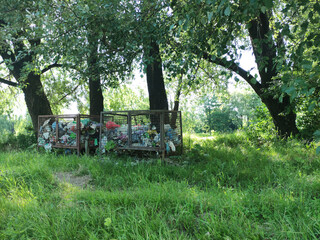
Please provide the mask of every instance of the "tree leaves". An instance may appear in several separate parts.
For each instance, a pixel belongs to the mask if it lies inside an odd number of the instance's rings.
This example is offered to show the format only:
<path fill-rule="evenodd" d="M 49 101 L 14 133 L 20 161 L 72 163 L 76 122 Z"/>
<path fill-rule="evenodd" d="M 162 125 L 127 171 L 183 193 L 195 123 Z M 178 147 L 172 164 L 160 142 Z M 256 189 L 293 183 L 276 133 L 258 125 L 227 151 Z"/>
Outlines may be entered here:
<path fill-rule="evenodd" d="M 307 60 L 303 60 L 301 65 L 303 69 L 307 70 L 307 71 L 312 69 L 312 62 Z"/>
<path fill-rule="evenodd" d="M 210 23 L 213 16 L 213 12 L 211 11 L 212 12 L 207 12 L 208 20 L 209 24 Z"/>
<path fill-rule="evenodd" d="M 271 9 L 273 6 L 273 0 L 265 0 L 263 1 L 265 6 L 267 9 Z"/>
<path fill-rule="evenodd" d="M 230 6 L 226 6 L 228 7 L 224 10 L 224 15 L 226 16 L 230 16 L 231 10 Z"/>

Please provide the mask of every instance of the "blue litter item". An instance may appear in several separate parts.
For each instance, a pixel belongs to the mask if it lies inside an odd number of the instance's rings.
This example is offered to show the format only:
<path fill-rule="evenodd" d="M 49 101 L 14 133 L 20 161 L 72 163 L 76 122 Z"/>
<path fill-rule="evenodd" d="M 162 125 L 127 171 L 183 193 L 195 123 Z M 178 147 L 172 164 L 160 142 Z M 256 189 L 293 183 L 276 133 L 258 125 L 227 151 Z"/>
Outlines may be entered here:
<path fill-rule="evenodd" d="M 170 151 L 170 147 L 168 143 L 166 143 L 166 150 L 168 154 Z"/>

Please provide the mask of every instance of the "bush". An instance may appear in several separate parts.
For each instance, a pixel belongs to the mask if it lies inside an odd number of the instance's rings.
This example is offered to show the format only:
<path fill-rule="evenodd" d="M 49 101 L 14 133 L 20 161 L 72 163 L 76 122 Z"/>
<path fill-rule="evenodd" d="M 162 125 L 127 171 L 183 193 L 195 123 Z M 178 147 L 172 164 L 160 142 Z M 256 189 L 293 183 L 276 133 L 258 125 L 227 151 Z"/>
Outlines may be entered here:
<path fill-rule="evenodd" d="M 33 146 L 38 142 L 34 133 L 26 133 L 24 134 L 17 134 L 19 135 L 10 134 L 2 136 L 1 140 L 0 141 L 0 149 L 3 150 L 9 150 L 13 149 L 18 150 L 25 150 Z"/>

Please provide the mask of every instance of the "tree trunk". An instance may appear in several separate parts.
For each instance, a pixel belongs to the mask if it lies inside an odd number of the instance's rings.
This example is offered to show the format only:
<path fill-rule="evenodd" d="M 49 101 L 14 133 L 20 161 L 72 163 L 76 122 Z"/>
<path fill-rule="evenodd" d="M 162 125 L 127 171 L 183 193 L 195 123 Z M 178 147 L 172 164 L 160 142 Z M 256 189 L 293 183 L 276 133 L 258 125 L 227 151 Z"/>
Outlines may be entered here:
<path fill-rule="evenodd" d="M 299 131 L 296 125 L 296 115 L 291 108 L 290 104 L 290 100 L 289 96 L 284 96 L 282 104 L 278 99 L 274 99 L 273 96 L 266 97 L 260 96 L 260 97 L 263 102 L 267 107 L 272 117 L 275 126 L 277 130 L 279 135 L 283 137 L 288 137 L 291 135 L 296 136 L 299 132 Z"/>
<path fill-rule="evenodd" d="M 276 69 L 277 47 L 272 36 L 272 31 L 270 28 L 270 18 L 269 14 L 260 12 L 256 19 L 251 21 L 248 28 L 252 46 L 261 80 L 261 84 L 259 86 L 259 91 L 256 91 L 263 103 L 267 106 L 279 135 L 283 137 L 287 137 L 291 135 L 297 135 L 299 131 L 296 125 L 296 115 L 293 110 L 294 105 L 290 101 L 290 96 L 285 95 L 282 102 L 277 98 L 273 97 L 278 93 L 276 88 L 271 93 L 270 87 L 273 86 L 275 77 L 277 77 L 278 73 Z"/>
<path fill-rule="evenodd" d="M 90 111 L 90 115 L 100 115 L 100 112 L 104 111 L 103 110 L 103 95 L 101 85 L 101 83 L 98 60 L 98 40 L 95 35 L 95 33 L 92 29 L 88 29 L 88 40 L 91 48 L 90 50 L 90 54 L 88 57 L 87 63 L 88 67 L 89 83 L 89 89 Z M 89 26 L 92 27 L 94 26 Z"/>
<path fill-rule="evenodd" d="M 168 110 L 168 103 L 167 96 L 165 88 L 164 79 L 162 69 L 162 62 L 159 49 L 159 45 L 153 40 L 147 51 L 146 58 L 147 63 L 148 61 L 147 68 L 147 83 L 148 87 L 149 97 L 150 110 Z"/>
<path fill-rule="evenodd" d="M 53 115 L 50 104 L 44 91 L 43 84 L 42 86 L 40 75 L 38 75 L 33 72 L 32 72 L 28 74 L 27 78 L 24 83 L 25 83 L 25 85 L 22 89 L 23 92 L 25 97 L 25 101 L 28 109 L 28 111 L 31 117 L 34 130 L 36 133 L 38 130 L 38 116 L 41 115 Z"/>
<path fill-rule="evenodd" d="M 90 115 L 100 115 L 100 112 L 102 112 L 104 107 L 103 106 L 103 96 L 100 82 L 100 78 L 99 76 L 97 77 L 90 77 L 89 80 L 89 88 L 90 106 Z"/>
<path fill-rule="evenodd" d="M 162 62 L 159 49 L 159 45 L 153 40 L 150 40 L 151 44 L 143 47 L 145 47 L 145 53 L 144 60 L 147 64 L 147 82 L 149 97 L 149 102 L 150 110 L 168 110 L 168 105 L 167 94 L 166 94 L 164 81 L 162 69 Z M 160 121 L 159 116 L 155 115 L 150 115 L 151 125 L 156 127 L 157 131 L 160 131 Z M 169 115 L 165 113 L 164 120 L 165 123 L 169 123 Z"/>

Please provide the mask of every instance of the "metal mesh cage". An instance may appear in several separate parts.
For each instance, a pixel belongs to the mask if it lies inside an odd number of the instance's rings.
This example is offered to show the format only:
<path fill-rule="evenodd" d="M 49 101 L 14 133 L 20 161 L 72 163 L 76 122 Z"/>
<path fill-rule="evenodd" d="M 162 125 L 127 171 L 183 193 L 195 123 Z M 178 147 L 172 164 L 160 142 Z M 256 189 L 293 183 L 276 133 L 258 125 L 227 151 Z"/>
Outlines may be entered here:
<path fill-rule="evenodd" d="M 100 135 L 100 151 L 103 153 L 114 149 L 121 150 L 138 150 L 157 151 L 169 154 L 177 153 L 181 155 L 182 149 L 182 136 L 181 113 L 180 111 L 171 111 L 156 110 L 152 111 L 114 111 L 102 112 L 100 118 L 101 128 Z"/>
<path fill-rule="evenodd" d="M 81 149 L 85 149 L 86 151 L 97 148 L 99 144 L 99 132 L 100 128 L 99 117 L 90 115 L 71 114 L 69 115 L 40 115 L 38 118 L 38 124 L 39 128 L 38 133 L 38 147 L 43 147 L 47 150 L 51 150 L 53 148 L 64 148 L 75 149 L 80 153 Z"/>

